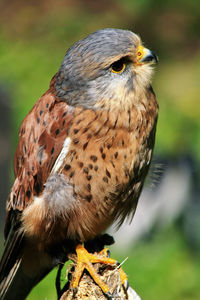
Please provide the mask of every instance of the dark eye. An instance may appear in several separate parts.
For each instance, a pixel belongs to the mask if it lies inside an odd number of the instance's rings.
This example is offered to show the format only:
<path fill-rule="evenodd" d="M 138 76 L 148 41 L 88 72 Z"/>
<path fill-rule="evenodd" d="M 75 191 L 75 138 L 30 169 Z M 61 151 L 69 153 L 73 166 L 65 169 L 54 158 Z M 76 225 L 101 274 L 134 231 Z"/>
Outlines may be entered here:
<path fill-rule="evenodd" d="M 121 59 L 115 62 L 111 65 L 111 71 L 114 73 L 120 73 L 124 71 L 126 65 L 123 59 Z"/>

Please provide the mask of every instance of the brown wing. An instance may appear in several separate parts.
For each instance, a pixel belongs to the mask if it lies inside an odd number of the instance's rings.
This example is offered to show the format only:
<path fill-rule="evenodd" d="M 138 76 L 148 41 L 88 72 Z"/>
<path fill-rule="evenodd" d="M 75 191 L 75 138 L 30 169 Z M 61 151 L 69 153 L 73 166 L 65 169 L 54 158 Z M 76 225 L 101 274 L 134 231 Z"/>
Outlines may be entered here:
<path fill-rule="evenodd" d="M 65 139 L 72 121 L 73 113 L 73 108 L 68 106 L 65 102 L 60 101 L 55 95 L 54 90 L 54 77 L 51 82 L 49 90 L 40 98 L 21 124 L 19 136 L 20 136 L 19 143 L 15 155 L 14 166 L 15 178 L 16 178 L 7 203 L 7 218 L 5 230 L 5 235 L 7 236 L 10 227 L 9 220 L 10 211 L 16 210 L 20 212 L 30 204 L 33 200 L 33 196 L 42 193 L 44 184 L 51 171 L 53 165 L 62 148 L 63 143 Z"/>
<path fill-rule="evenodd" d="M 8 204 L 8 209 L 12 208 L 22 211 L 28 204 L 32 202 L 33 195 L 38 195 L 42 192 L 44 184 L 58 155 L 62 148 L 62 146 L 72 119 L 72 107 L 69 108 L 65 102 L 62 102 L 55 96 L 53 84 L 52 80 L 50 88 L 39 100 L 24 120 L 20 128 L 20 137 L 18 146 L 15 155 L 14 167 L 16 179 L 13 186 Z"/>

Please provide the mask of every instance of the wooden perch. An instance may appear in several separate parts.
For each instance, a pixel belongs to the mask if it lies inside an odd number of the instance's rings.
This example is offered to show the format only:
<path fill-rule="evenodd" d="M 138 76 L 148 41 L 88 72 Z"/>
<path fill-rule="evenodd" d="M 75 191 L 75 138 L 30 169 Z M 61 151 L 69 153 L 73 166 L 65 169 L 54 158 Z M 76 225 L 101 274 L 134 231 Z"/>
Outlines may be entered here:
<path fill-rule="evenodd" d="M 130 287 L 126 290 L 122 285 L 120 279 L 118 268 L 115 266 L 103 265 L 98 263 L 93 265 L 97 272 L 101 277 L 102 281 L 104 281 L 110 289 L 113 296 L 111 299 L 124 300 L 141 300 L 141 299 L 134 290 Z M 63 290 L 60 294 L 59 300 L 78 300 L 82 299 L 87 300 L 94 300 L 98 299 L 101 300 L 105 300 L 109 299 L 106 295 L 105 296 L 99 286 L 95 283 L 86 270 L 80 280 L 76 295 L 71 288 L 70 290 L 68 283 L 68 289 Z M 75 266 L 73 262 L 68 273 L 68 278 L 72 277 Z"/>

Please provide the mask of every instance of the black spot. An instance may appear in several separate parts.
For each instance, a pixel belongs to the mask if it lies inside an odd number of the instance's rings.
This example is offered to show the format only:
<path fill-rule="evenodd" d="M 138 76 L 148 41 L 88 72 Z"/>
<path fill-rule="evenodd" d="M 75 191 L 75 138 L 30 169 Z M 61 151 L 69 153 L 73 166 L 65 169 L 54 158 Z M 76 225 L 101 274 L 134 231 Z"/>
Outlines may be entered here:
<path fill-rule="evenodd" d="M 127 168 L 124 172 L 125 174 L 126 179 L 129 175 L 128 169 Z M 136 178 L 135 179 L 136 181 Z"/>
<path fill-rule="evenodd" d="M 38 116 L 37 118 L 37 122 L 39 125 L 40 121 L 40 118 Z"/>
<path fill-rule="evenodd" d="M 116 181 L 119 182 L 118 177 L 117 175 L 116 177 Z"/>
<path fill-rule="evenodd" d="M 26 191 L 26 195 L 30 200 L 31 195 L 31 191 L 29 190 Z"/>
<path fill-rule="evenodd" d="M 93 155 L 91 155 L 90 158 L 93 162 L 96 162 L 97 160 L 97 156 Z"/>
<path fill-rule="evenodd" d="M 131 114 L 130 110 L 128 110 L 129 118 L 129 126 L 130 124 L 131 118 Z"/>
<path fill-rule="evenodd" d="M 63 117 L 65 117 L 67 113 L 68 112 L 64 112 L 62 116 Z"/>
<path fill-rule="evenodd" d="M 128 158 L 127 157 L 126 153 L 124 156 L 124 159 Z"/>
<path fill-rule="evenodd" d="M 103 152 L 103 147 L 99 147 L 101 148 L 99 149 L 102 154 Z"/>
<path fill-rule="evenodd" d="M 43 126 L 46 126 L 46 122 L 44 120 L 43 122 Z"/>
<path fill-rule="evenodd" d="M 76 155 L 76 150 L 74 149 L 70 151 L 70 154 L 74 156 Z"/>
<path fill-rule="evenodd" d="M 86 177 L 89 182 L 92 178 L 92 176 L 91 175 L 87 175 Z"/>
<path fill-rule="evenodd" d="M 89 133 L 87 136 L 87 139 L 90 139 L 92 136 L 93 135 Z"/>
<path fill-rule="evenodd" d="M 87 175 L 89 173 L 89 169 L 86 167 L 84 167 L 83 170 Z"/>
<path fill-rule="evenodd" d="M 83 166 L 83 162 L 78 162 L 79 167 L 82 168 Z"/>
<path fill-rule="evenodd" d="M 90 192 L 91 190 L 91 185 L 89 183 L 87 186 L 88 191 Z"/>
<path fill-rule="evenodd" d="M 89 129 L 87 126 L 83 131 L 83 133 L 86 133 Z"/>
<path fill-rule="evenodd" d="M 106 174 L 110 179 L 111 177 L 111 176 L 110 172 L 106 169 Z"/>
<path fill-rule="evenodd" d="M 40 110 L 40 117 L 43 113 L 43 110 Z"/>
<path fill-rule="evenodd" d="M 98 170 L 98 166 L 96 164 L 94 167 L 95 172 L 96 171 Z"/>
<path fill-rule="evenodd" d="M 55 134 L 56 135 L 58 135 L 60 133 L 60 129 L 56 129 Z"/>
<path fill-rule="evenodd" d="M 79 139 L 77 138 L 76 137 L 73 141 L 74 144 L 78 144 L 79 143 Z"/>
<path fill-rule="evenodd" d="M 109 144 L 107 145 L 107 149 L 109 149 L 113 146 L 110 144 Z"/>
<path fill-rule="evenodd" d="M 106 158 L 106 154 L 104 153 L 102 153 L 102 159 L 105 159 Z"/>
<path fill-rule="evenodd" d="M 108 183 L 108 179 L 105 175 L 103 178 L 104 183 L 105 182 Z"/>
<path fill-rule="evenodd" d="M 122 140 L 122 146 L 124 146 L 124 140 Z"/>
<path fill-rule="evenodd" d="M 83 150 L 85 150 L 88 144 L 88 142 L 86 142 L 83 146 Z"/>
<path fill-rule="evenodd" d="M 55 149 L 54 148 L 53 146 L 51 150 L 51 156 L 53 154 Z"/>
<path fill-rule="evenodd" d="M 63 124 L 62 122 L 63 128 L 66 122 L 66 120 L 63 120 Z"/>
<path fill-rule="evenodd" d="M 93 165 L 91 164 L 90 164 L 87 166 L 91 169 L 93 169 Z"/>
<path fill-rule="evenodd" d="M 66 164 L 64 168 L 65 168 L 66 172 L 67 171 L 71 168 L 71 165 L 67 164 Z"/>
<path fill-rule="evenodd" d="M 41 189 L 41 185 L 38 181 L 37 175 L 35 175 L 34 178 L 34 183 L 35 181 L 34 186 L 34 190 L 35 190 L 37 195 L 41 192 L 42 188 Z"/>
<path fill-rule="evenodd" d="M 114 124 L 113 128 L 115 129 L 118 121 L 118 115 L 117 117 Z"/>
<path fill-rule="evenodd" d="M 117 152 L 114 154 L 115 158 L 119 157 L 118 156 L 118 152 Z"/>
<path fill-rule="evenodd" d="M 49 103 L 47 103 L 46 106 L 47 109 L 49 107 Z"/>
<path fill-rule="evenodd" d="M 112 160 L 110 161 L 113 167 L 114 169 L 115 167 L 115 165 Z"/>
<path fill-rule="evenodd" d="M 88 202 L 91 202 L 92 198 L 92 195 L 90 194 L 85 197 Z"/>
<path fill-rule="evenodd" d="M 71 179 L 74 175 L 75 171 L 72 171 L 69 176 Z"/>
<path fill-rule="evenodd" d="M 27 171 L 27 176 L 30 176 L 30 171 Z"/>
<path fill-rule="evenodd" d="M 73 131 L 74 131 L 74 134 L 77 134 L 79 131 L 80 130 L 75 128 Z"/>
<path fill-rule="evenodd" d="M 81 119 L 79 119 L 76 124 L 78 125 L 81 121 L 84 121 Z"/>

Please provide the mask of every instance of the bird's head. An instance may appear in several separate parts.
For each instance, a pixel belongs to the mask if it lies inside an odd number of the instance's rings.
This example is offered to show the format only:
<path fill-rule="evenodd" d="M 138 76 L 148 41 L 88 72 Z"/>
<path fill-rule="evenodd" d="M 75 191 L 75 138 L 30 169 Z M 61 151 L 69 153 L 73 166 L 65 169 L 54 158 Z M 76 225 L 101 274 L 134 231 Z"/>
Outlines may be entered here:
<path fill-rule="evenodd" d="M 130 31 L 117 29 L 104 29 L 95 32 L 74 44 L 67 52 L 56 77 L 55 88 L 58 96 L 63 98 L 71 105 L 97 108 L 111 109 L 115 107 L 122 108 L 129 107 L 140 98 L 141 94 L 150 86 L 152 74 L 152 64 L 157 62 L 156 56 L 149 50 L 142 45 L 141 39 L 137 35 Z"/>

